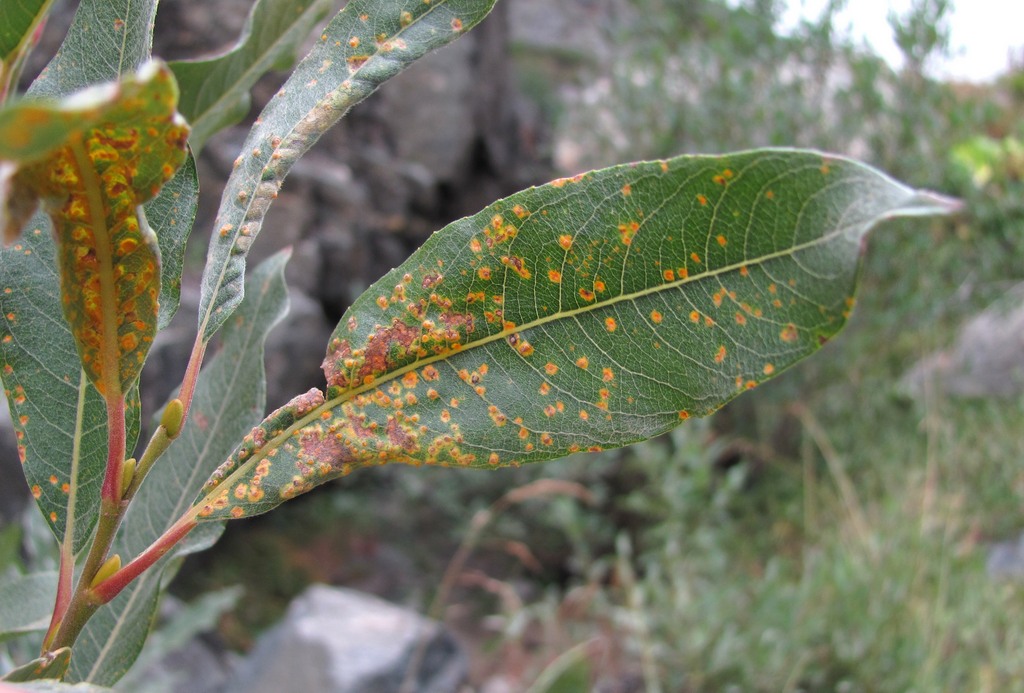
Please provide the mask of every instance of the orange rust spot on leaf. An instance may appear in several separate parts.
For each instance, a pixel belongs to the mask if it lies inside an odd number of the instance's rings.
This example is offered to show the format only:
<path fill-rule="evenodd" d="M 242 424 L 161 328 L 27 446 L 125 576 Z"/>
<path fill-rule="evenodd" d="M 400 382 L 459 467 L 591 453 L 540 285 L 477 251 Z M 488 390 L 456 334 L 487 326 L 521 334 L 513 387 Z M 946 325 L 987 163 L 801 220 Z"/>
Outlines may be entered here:
<path fill-rule="evenodd" d="M 614 373 L 612 369 L 606 367 L 602 369 L 602 380 L 605 382 L 611 382 L 614 378 Z"/>
<path fill-rule="evenodd" d="M 705 206 L 708 204 L 708 200 L 706 196 L 702 194 L 697 194 L 696 198 L 701 206 Z"/>
<path fill-rule="evenodd" d="M 549 375 L 553 376 L 557 373 L 559 369 L 557 365 L 549 361 L 545 366 L 545 372 Z"/>
<path fill-rule="evenodd" d="M 632 220 L 631 222 L 619 224 L 618 227 L 621 242 L 625 245 L 631 245 L 633 239 L 638 231 L 640 226 L 638 222 Z"/>
<path fill-rule="evenodd" d="M 663 316 L 660 312 L 656 310 L 652 310 L 650 314 L 651 321 L 656 324 L 660 324 L 663 320 Z"/>
<path fill-rule="evenodd" d="M 370 55 L 354 55 L 349 57 L 348 57 L 346 61 L 350 70 L 351 71 L 355 71 L 362 67 L 369 59 Z"/>
<path fill-rule="evenodd" d="M 571 235 L 564 234 L 559 236 L 558 243 L 564 250 L 568 251 L 572 247 L 573 243 L 573 239 Z"/>
<path fill-rule="evenodd" d="M 721 363 L 725 360 L 727 352 L 725 345 L 720 345 L 718 349 L 714 358 L 716 363 Z"/>
<path fill-rule="evenodd" d="M 768 363 L 764 365 L 763 370 L 764 375 L 770 375 L 774 372 L 775 368 L 773 364 Z"/>
<path fill-rule="evenodd" d="M 491 466 L 495 466 L 500 463 L 500 459 L 497 453 L 491 452 L 488 458 L 488 462 Z"/>
<path fill-rule="evenodd" d="M 617 327 L 617 323 L 613 317 L 607 317 L 604 321 L 605 327 L 608 332 L 612 332 L 616 331 Z"/>
<path fill-rule="evenodd" d="M 453 31 L 459 32 L 463 30 L 463 24 L 460 18 L 454 18 L 451 22 L 451 27 Z"/>
<path fill-rule="evenodd" d="M 529 280 L 531 277 L 531 273 L 527 267 L 523 258 L 516 256 L 502 256 L 500 260 L 502 264 L 511 269 L 524 280 Z"/>
<path fill-rule="evenodd" d="M 769 190 L 764 193 L 765 198 L 769 200 L 773 200 L 775 196 L 774 192 L 771 190 Z"/>
<path fill-rule="evenodd" d="M 701 259 L 699 255 L 695 252 L 692 252 L 690 256 L 691 259 L 697 264 L 701 264 Z"/>
<path fill-rule="evenodd" d="M 720 234 L 716 236 L 716 241 L 720 246 L 724 247 L 726 246 L 728 241 L 724 235 Z"/>
<path fill-rule="evenodd" d="M 548 275 L 549 280 L 554 283 L 560 283 L 562 278 L 560 272 L 556 270 L 552 269 L 553 270 L 549 270 Z"/>
<path fill-rule="evenodd" d="M 537 388 L 540 395 L 545 396 L 549 394 L 551 390 L 550 383 L 544 382 Z"/>
<path fill-rule="evenodd" d="M 742 313 L 738 312 L 735 315 L 735 320 L 738 325 L 745 325 L 747 321 L 745 316 Z"/>
<path fill-rule="evenodd" d="M 577 359 L 575 363 L 579 368 L 586 370 L 589 366 L 589 360 L 586 356 L 582 356 Z"/>
<path fill-rule="evenodd" d="M 579 415 L 580 419 L 585 421 L 589 419 L 589 413 L 585 410 L 580 410 Z"/>
<path fill-rule="evenodd" d="M 517 218 L 522 219 L 527 217 L 530 213 L 524 206 L 520 204 L 515 204 L 512 209 L 513 214 L 515 214 Z"/>
<path fill-rule="evenodd" d="M 789 323 L 781 330 L 780 335 L 781 340 L 785 342 L 790 343 L 797 341 L 798 337 L 798 329 L 793 323 Z"/>
<path fill-rule="evenodd" d="M 594 301 L 596 297 L 595 293 L 585 288 L 579 288 L 579 294 L 585 301 L 590 302 Z"/>
<path fill-rule="evenodd" d="M 690 416 L 689 412 L 685 410 L 682 410 L 678 412 L 678 416 L 679 420 L 686 420 L 691 417 Z"/>
<path fill-rule="evenodd" d="M 741 266 L 739 272 L 741 276 L 745 277 L 749 276 L 749 271 L 747 267 L 748 266 Z"/>
<path fill-rule="evenodd" d="M 486 281 L 491 279 L 491 272 L 490 268 L 485 266 L 478 269 L 477 274 L 480 279 Z"/>
<path fill-rule="evenodd" d="M 691 322 L 696 323 L 700 322 L 700 314 L 697 310 L 692 310 L 689 316 Z"/>
<path fill-rule="evenodd" d="M 663 271 L 663 276 L 664 280 L 670 282 L 675 280 L 675 273 L 673 269 L 667 269 Z"/>

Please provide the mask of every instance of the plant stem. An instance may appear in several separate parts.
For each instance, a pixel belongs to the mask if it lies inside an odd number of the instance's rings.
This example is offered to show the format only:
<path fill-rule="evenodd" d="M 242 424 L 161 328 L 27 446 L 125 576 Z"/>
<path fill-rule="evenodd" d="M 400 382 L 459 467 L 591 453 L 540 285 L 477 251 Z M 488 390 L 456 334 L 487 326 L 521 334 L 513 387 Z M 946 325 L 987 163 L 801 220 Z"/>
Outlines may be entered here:
<path fill-rule="evenodd" d="M 167 530 L 144 551 L 120 570 L 91 590 L 100 603 L 107 603 L 115 597 L 136 578 L 152 566 L 195 528 L 198 523 L 186 514 Z"/>

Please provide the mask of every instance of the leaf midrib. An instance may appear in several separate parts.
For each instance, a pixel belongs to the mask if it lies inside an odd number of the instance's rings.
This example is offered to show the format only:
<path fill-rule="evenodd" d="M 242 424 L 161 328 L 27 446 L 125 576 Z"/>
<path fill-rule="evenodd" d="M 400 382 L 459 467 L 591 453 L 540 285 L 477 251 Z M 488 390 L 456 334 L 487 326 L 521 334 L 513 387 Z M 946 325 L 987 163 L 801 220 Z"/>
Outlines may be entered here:
<path fill-rule="evenodd" d="M 363 393 L 371 391 L 412 371 L 440 361 L 444 361 L 455 355 L 496 342 L 516 333 L 520 333 L 558 321 L 571 318 L 621 303 L 637 301 L 642 298 L 733 272 L 738 272 L 740 268 L 756 266 L 789 256 L 828 242 L 846 233 L 848 226 L 842 226 L 809 241 L 738 263 L 734 263 L 671 282 L 665 282 L 634 292 L 626 293 L 569 310 L 563 310 L 491 334 L 469 343 L 457 350 L 451 350 L 420 359 L 375 378 L 372 383 L 347 390 L 337 397 L 327 400 L 268 441 L 232 473 L 226 477 L 211 491 L 197 500 L 190 513 L 192 520 L 205 521 L 197 513 L 207 503 L 223 493 L 227 493 L 234 482 L 296 432 L 317 419 L 325 412 L 333 409 Z"/>

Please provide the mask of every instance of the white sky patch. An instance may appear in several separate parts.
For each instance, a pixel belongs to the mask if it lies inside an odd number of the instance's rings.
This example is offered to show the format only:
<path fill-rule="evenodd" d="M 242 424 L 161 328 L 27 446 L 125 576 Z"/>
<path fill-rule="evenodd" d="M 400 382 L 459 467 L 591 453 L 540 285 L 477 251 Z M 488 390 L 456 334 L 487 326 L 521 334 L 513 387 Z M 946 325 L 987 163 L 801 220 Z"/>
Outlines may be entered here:
<path fill-rule="evenodd" d="M 955 0 L 950 19 L 952 57 L 929 67 L 935 77 L 977 82 L 990 81 L 1008 69 L 1011 53 L 1019 63 L 1024 57 L 1024 0 Z M 902 67 L 902 57 L 892 38 L 892 32 L 887 20 L 889 13 L 906 14 L 911 4 L 910 0 L 849 0 L 846 8 L 838 16 L 836 28 L 859 42 L 863 41 L 895 68 Z M 801 17 L 816 19 L 825 5 L 825 0 L 789 0 L 789 6 L 782 22 L 782 30 L 796 26 Z"/>

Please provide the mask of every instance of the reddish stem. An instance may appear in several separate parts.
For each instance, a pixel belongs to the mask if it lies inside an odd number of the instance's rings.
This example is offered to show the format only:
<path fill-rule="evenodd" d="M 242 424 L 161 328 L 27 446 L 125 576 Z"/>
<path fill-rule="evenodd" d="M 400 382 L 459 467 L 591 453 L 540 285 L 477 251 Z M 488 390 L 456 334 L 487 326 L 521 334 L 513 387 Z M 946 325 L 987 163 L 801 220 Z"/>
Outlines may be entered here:
<path fill-rule="evenodd" d="M 180 520 L 171 527 L 147 549 L 109 578 L 92 589 L 92 593 L 100 603 L 106 603 L 114 598 L 135 579 L 145 571 L 151 567 L 199 524 L 193 519 L 186 517 Z"/>
<path fill-rule="evenodd" d="M 46 635 L 43 642 L 43 651 L 47 650 L 56 636 L 71 601 L 73 584 L 74 564 L 74 556 L 64 549 L 67 545 L 65 541 L 61 546 L 59 575 L 54 608 Z"/>
<path fill-rule="evenodd" d="M 184 413 L 183 412 L 182 426 L 187 419 L 198 378 L 199 373 L 205 354 L 206 344 L 203 340 L 203 336 L 201 332 L 197 336 L 182 383 L 179 395 L 179 399 L 182 401 Z"/>
<path fill-rule="evenodd" d="M 125 401 L 122 397 L 106 397 L 108 432 L 108 454 L 106 466 L 106 473 L 102 488 L 102 499 L 117 505 L 121 499 L 121 483 L 122 469 L 126 446 Z"/>

